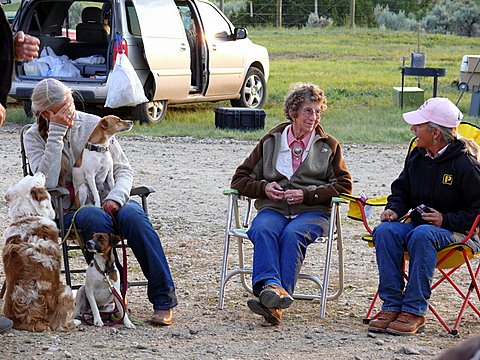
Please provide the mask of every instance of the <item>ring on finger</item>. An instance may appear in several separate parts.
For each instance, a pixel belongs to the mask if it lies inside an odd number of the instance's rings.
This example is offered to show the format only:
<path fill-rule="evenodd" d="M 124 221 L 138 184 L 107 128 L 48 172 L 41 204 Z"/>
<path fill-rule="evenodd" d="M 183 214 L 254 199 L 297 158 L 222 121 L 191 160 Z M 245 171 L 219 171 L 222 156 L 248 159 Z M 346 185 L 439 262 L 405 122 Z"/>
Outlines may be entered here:
<path fill-rule="evenodd" d="M 290 202 L 294 200 L 293 198 L 288 198 L 287 201 Z"/>

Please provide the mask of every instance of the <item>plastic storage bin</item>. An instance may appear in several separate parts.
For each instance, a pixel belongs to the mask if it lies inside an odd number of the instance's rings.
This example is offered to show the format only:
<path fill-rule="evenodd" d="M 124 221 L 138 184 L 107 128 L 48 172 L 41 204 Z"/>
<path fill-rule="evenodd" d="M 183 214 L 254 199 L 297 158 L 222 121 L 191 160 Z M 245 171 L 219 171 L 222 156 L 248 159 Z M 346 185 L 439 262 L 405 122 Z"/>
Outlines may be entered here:
<path fill-rule="evenodd" d="M 262 109 L 238 108 L 227 108 L 221 107 L 215 109 L 215 127 L 223 129 L 237 129 L 245 131 L 263 129 L 265 125 L 266 112 Z"/>

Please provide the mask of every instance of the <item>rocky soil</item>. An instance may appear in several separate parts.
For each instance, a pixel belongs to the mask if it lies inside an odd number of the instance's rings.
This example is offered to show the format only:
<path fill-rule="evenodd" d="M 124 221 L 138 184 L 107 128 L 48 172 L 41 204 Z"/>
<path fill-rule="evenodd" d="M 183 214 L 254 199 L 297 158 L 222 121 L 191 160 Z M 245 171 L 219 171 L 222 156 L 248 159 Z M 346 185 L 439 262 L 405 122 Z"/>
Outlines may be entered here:
<path fill-rule="evenodd" d="M 285 314 L 283 323 L 276 327 L 263 327 L 261 318 L 249 311 L 246 302 L 250 297 L 235 277 L 227 286 L 224 310 L 217 309 L 226 207 L 226 200 L 221 191 L 228 187 L 235 168 L 253 148 L 254 143 L 231 140 L 199 140 L 187 138 L 121 137 L 121 142 L 135 170 L 136 184 L 149 184 L 157 190 L 149 199 L 150 216 L 161 237 L 176 284 L 179 305 L 175 310 L 174 324 L 169 327 L 155 327 L 147 323 L 152 310 L 147 298 L 145 287 L 131 287 L 128 293 L 129 309 L 138 327 L 132 331 L 119 326 L 99 328 L 83 325 L 68 333 L 31 333 L 15 331 L 0 336 L 0 359 L 189 359 L 251 359 L 256 358 L 315 359 L 432 359 L 444 350 L 479 332 L 480 320 L 470 309 L 466 311 L 459 339 L 448 336 L 433 316 L 429 313 L 426 332 L 414 337 L 398 337 L 386 335 L 369 336 L 362 320 L 376 287 L 377 273 L 373 252 L 360 238 L 364 231 L 361 225 L 346 218 L 346 208 L 342 209 L 345 265 L 345 289 L 339 299 L 327 302 L 327 317 L 320 319 L 318 301 L 296 301 Z M 354 177 L 355 192 L 373 196 L 388 193 L 390 183 L 398 174 L 402 166 L 405 151 L 403 146 L 357 145 L 344 145 L 345 158 Z M 0 193 L 22 176 L 18 126 L 7 124 L 0 131 Z M 450 324 L 454 322 L 460 299 L 445 286 L 431 299 Z M 324 246 L 314 245 L 309 248 L 304 270 L 322 274 Z M 129 256 L 129 279 L 141 279 L 142 275 L 134 258 Z M 7 225 L 7 207 L 2 198 L 0 202 L 0 229 L 2 233 Z M 312 285 L 304 281 L 298 284 L 298 291 L 312 291 Z M 334 271 L 331 276 L 332 290 L 338 277 Z M 334 257 L 333 264 L 335 270 L 338 262 Z M 233 254 L 230 263 L 236 263 Z M 234 256 L 236 247 L 232 246 Z"/>

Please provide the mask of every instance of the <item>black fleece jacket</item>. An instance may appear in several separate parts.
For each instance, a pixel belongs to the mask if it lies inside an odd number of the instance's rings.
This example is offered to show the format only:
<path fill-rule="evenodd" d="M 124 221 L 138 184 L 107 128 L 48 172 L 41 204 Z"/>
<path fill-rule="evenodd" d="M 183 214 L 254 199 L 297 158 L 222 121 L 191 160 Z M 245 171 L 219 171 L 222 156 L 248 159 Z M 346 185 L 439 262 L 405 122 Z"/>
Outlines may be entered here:
<path fill-rule="evenodd" d="M 445 152 L 437 158 L 432 159 L 426 155 L 425 149 L 415 147 L 406 158 L 404 168 L 398 178 L 392 184 L 391 191 L 386 209 L 391 209 L 400 217 L 406 214 L 408 210 L 422 204 L 441 212 L 443 216 L 442 228 L 452 231 L 465 233 L 469 230 L 476 216 L 480 211 L 480 163 L 473 154 L 471 154 L 462 140 L 455 139 L 447 148 Z"/>
<path fill-rule="evenodd" d="M 11 84 L 11 80 L 13 68 L 13 60 L 14 62 L 13 53 L 14 50 L 13 45 L 13 38 L 12 31 L 10 27 L 3 9 L 0 5 L 0 80 L 0 102 L 5 108 L 7 104 L 7 96 L 9 92 Z"/>

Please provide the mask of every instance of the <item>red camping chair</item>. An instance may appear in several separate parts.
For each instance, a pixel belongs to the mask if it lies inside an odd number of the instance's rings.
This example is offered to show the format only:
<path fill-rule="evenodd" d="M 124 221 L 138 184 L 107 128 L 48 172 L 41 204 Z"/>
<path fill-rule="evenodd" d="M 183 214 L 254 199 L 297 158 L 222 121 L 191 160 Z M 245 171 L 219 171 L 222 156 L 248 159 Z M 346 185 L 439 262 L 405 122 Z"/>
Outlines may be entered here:
<path fill-rule="evenodd" d="M 468 305 L 480 318 L 479 304 L 476 305 L 470 299 L 473 292 L 477 293 L 478 301 L 480 304 L 480 291 L 478 281 L 480 269 L 479 253 L 474 253 L 472 249 L 466 243 L 472 236 L 478 232 L 478 227 L 480 219 L 480 214 L 478 214 L 468 233 L 461 242 L 452 244 L 444 248 L 437 253 L 437 259 L 436 268 L 440 274 L 439 280 L 434 281 L 431 287 L 432 291 L 447 280 L 455 291 L 462 297 L 463 301 L 455 322 L 453 328 L 448 325 L 431 303 L 428 307 L 433 314 L 449 334 L 453 335 L 457 335 L 461 320 Z M 348 216 L 352 219 L 362 221 L 368 234 L 362 237 L 363 240 L 367 241 L 368 245 L 373 248 L 372 228 L 369 226 L 367 214 L 371 206 L 385 206 L 387 202 L 387 196 L 370 199 L 356 195 L 342 194 L 342 197 L 350 201 Z M 476 143 L 480 145 L 480 128 L 468 123 L 461 123 L 457 129 L 458 133 L 465 138 L 473 139 Z M 459 287 L 451 277 L 463 264 L 467 267 L 470 278 L 470 283 L 466 292 Z M 380 316 L 380 311 L 372 316 L 378 297 L 378 290 L 372 301 L 363 322 L 367 324 L 372 320 Z M 404 277 L 408 282 L 408 275 L 405 270 L 407 261 L 409 260 L 408 253 L 405 253 L 405 259 L 403 268 L 404 272 Z M 416 145 L 416 139 L 412 139 L 409 148 L 409 153 Z M 477 266 L 475 270 L 472 261 L 477 258 Z"/>

